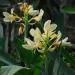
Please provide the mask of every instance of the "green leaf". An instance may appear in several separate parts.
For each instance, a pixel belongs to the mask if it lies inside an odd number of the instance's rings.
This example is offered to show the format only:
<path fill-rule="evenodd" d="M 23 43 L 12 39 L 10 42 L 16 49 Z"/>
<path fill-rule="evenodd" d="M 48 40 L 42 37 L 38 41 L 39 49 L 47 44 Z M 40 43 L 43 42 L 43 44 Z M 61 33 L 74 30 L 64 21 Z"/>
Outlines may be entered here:
<path fill-rule="evenodd" d="M 0 51 L 4 51 L 4 47 L 5 43 L 3 42 L 5 42 L 4 38 L 0 38 Z"/>
<path fill-rule="evenodd" d="M 66 6 L 61 9 L 61 10 L 63 13 L 70 14 L 75 14 L 75 6 Z"/>
<path fill-rule="evenodd" d="M 60 67 L 58 73 L 58 75 L 75 75 L 75 72 L 71 69 L 68 67 L 67 67 L 65 63 L 61 61 Z"/>
<path fill-rule="evenodd" d="M 15 41 L 17 49 L 16 47 L 16 49 L 20 56 L 21 61 L 27 63 L 31 63 L 34 56 L 34 55 L 31 50 L 27 50 L 22 47 L 22 43 L 23 44 L 25 43 L 20 39 L 16 39 Z"/>
<path fill-rule="evenodd" d="M 1 51 L 0 52 L 0 61 L 8 65 L 15 64 L 16 64 L 13 59 L 11 59 L 9 55 Z"/>
<path fill-rule="evenodd" d="M 35 75 L 41 75 L 41 73 L 40 69 L 35 69 L 34 74 Z"/>
<path fill-rule="evenodd" d="M 25 67 L 15 65 L 11 65 L 9 66 L 1 66 L 0 71 L 0 75 L 13 75 L 17 72 L 22 69 L 30 69 Z"/>
<path fill-rule="evenodd" d="M 75 60 L 74 59 L 69 53 L 66 49 L 62 49 L 62 55 L 65 57 L 66 61 L 67 61 L 73 65 L 75 68 Z"/>

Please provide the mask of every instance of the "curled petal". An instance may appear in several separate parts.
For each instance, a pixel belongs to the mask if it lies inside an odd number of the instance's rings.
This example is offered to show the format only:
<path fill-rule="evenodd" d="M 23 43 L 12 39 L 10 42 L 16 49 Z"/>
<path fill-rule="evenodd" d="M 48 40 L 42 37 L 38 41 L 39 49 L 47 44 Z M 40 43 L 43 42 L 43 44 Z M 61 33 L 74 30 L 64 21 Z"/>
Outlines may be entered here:
<path fill-rule="evenodd" d="M 38 15 L 38 16 L 33 17 L 30 21 L 34 20 L 38 22 L 41 20 L 44 13 L 45 12 L 41 9 Z"/>
<path fill-rule="evenodd" d="M 38 50 L 39 53 L 44 53 L 46 51 L 42 49 L 43 50 Z"/>
<path fill-rule="evenodd" d="M 51 26 L 51 31 L 53 31 L 57 28 L 57 24 L 51 24 L 50 28 Z"/>
<path fill-rule="evenodd" d="M 44 25 L 44 32 L 47 33 L 54 31 L 57 27 L 57 25 L 55 24 L 51 24 L 51 20 L 47 20 Z"/>
<path fill-rule="evenodd" d="M 26 41 L 28 45 L 33 46 L 34 44 L 34 42 L 27 38 L 25 38 L 25 42 Z"/>
<path fill-rule="evenodd" d="M 39 10 L 34 10 L 32 5 L 29 5 L 28 9 L 29 9 L 28 13 L 30 14 L 28 15 L 35 16 L 39 14 Z"/>
<path fill-rule="evenodd" d="M 15 13 L 14 12 L 14 8 L 11 9 L 11 14 Z"/>
<path fill-rule="evenodd" d="M 66 37 L 66 38 L 61 41 L 63 42 L 67 42 L 68 41 L 68 37 Z"/>
<path fill-rule="evenodd" d="M 31 34 L 34 38 L 35 34 L 35 30 L 33 29 L 30 30 L 30 36 Z"/>
<path fill-rule="evenodd" d="M 8 12 L 3 12 L 3 14 L 6 18 L 7 17 L 10 15 Z"/>
<path fill-rule="evenodd" d="M 39 28 L 34 29 L 36 30 L 32 29 L 30 30 L 30 34 L 34 37 L 34 41 L 37 41 L 41 39 L 41 33 L 39 29 Z"/>
<path fill-rule="evenodd" d="M 10 22 L 9 18 L 3 18 L 4 22 Z"/>
<path fill-rule="evenodd" d="M 44 24 L 44 32 L 46 32 L 50 30 L 50 26 L 51 20 L 47 20 Z"/>
<path fill-rule="evenodd" d="M 29 15 L 34 16 L 38 15 L 39 11 L 40 10 L 31 10 L 30 12 L 29 10 Z"/>
<path fill-rule="evenodd" d="M 48 51 L 52 52 L 57 48 L 55 47 L 52 48 L 51 45 L 48 49 Z"/>
<path fill-rule="evenodd" d="M 33 50 L 33 46 L 27 45 L 22 45 L 22 47 L 29 50 Z"/>
<path fill-rule="evenodd" d="M 66 42 L 68 41 L 68 37 L 67 36 L 64 40 L 63 38 L 61 45 L 64 46 L 70 46 L 71 48 L 72 44 L 71 42 Z"/>
<path fill-rule="evenodd" d="M 41 33 L 38 27 L 37 29 L 36 27 L 34 39 L 36 41 L 40 41 L 41 39 Z"/>

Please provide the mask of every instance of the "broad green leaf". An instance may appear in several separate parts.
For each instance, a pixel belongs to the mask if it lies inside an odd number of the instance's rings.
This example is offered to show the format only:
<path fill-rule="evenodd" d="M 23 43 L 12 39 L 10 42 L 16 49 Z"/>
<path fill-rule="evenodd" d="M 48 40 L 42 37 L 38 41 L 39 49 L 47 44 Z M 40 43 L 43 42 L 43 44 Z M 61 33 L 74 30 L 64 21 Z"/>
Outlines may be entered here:
<path fill-rule="evenodd" d="M 75 14 L 75 6 L 66 6 L 61 9 L 61 10 L 63 13 L 70 14 Z"/>
<path fill-rule="evenodd" d="M 0 75 L 13 75 L 17 72 L 22 69 L 30 69 L 25 67 L 15 65 L 11 65 L 9 66 L 1 66 L 0 71 Z"/>

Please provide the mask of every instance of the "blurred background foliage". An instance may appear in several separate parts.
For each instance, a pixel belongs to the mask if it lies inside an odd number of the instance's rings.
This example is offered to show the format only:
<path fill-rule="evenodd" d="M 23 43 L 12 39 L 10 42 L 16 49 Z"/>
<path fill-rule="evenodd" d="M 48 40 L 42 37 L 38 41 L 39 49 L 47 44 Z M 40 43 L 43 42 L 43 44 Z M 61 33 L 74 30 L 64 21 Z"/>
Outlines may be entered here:
<path fill-rule="evenodd" d="M 43 22 L 42 22 L 43 24 L 46 20 L 51 19 L 54 24 L 55 22 L 58 26 L 58 30 L 59 30 L 63 33 L 63 37 L 66 36 L 70 37 L 69 38 L 69 42 L 70 41 L 73 43 L 75 43 L 75 20 L 74 22 L 75 18 L 75 0 L 0 0 L 0 29 L 1 30 L 0 35 L 0 67 L 3 66 L 5 66 L 0 70 L 1 75 L 6 75 L 6 74 L 7 72 L 10 74 L 7 74 L 8 75 L 13 75 L 15 71 L 16 74 L 14 75 L 41 75 L 39 70 L 40 69 L 35 67 L 34 66 L 35 70 L 33 74 L 33 70 L 30 70 L 26 68 L 23 69 L 23 66 L 25 66 L 23 63 L 24 62 L 28 64 L 32 63 L 33 64 L 37 63 L 36 66 L 37 66 L 42 63 L 38 63 L 39 59 L 41 62 L 41 57 L 37 58 L 38 54 L 34 56 L 32 52 L 25 51 L 22 47 L 20 47 L 21 42 L 22 44 L 23 42 L 17 39 L 15 45 L 16 43 L 16 49 L 14 45 L 15 40 L 13 41 L 11 41 L 11 36 L 12 38 L 11 32 L 12 32 L 11 30 L 13 26 L 14 25 L 6 26 L 7 24 L 2 21 L 3 16 L 2 13 L 4 11 L 10 11 L 10 10 L 13 6 L 16 10 L 18 8 L 17 5 L 17 3 L 22 2 L 26 2 L 30 4 L 34 4 L 33 5 L 35 9 L 39 8 L 40 10 L 40 8 L 44 9 L 45 12 L 43 18 Z M 48 75 L 75 75 L 75 49 L 70 48 L 65 50 L 62 48 L 60 48 L 57 53 L 55 50 L 53 53 L 49 53 L 48 58 L 47 65 Z M 15 64 L 19 64 L 20 63 L 15 62 L 18 60 L 14 60 L 15 57 L 17 59 L 21 58 L 21 62 L 22 61 L 20 65 L 23 65 L 21 66 L 19 66 Z M 16 51 L 15 53 L 17 54 L 13 54 L 14 50 Z M 43 73 L 42 71 L 42 75 L 45 75 L 44 71 Z M 9 69 L 11 69 L 10 72 L 9 71 Z M 7 50 L 8 52 L 8 53 L 6 52 Z M 18 57 L 19 54 L 20 57 Z M 14 56 L 14 58 L 13 58 L 12 56 Z M 14 65 L 16 65 L 16 66 L 12 66 Z M 2 30 L 3 27 L 3 31 Z M 1 33 L 3 32 L 3 34 Z M 12 55 L 11 54 L 12 52 Z M 33 62 L 34 61 L 36 62 Z M 6 69 L 8 70 L 5 70 Z"/>

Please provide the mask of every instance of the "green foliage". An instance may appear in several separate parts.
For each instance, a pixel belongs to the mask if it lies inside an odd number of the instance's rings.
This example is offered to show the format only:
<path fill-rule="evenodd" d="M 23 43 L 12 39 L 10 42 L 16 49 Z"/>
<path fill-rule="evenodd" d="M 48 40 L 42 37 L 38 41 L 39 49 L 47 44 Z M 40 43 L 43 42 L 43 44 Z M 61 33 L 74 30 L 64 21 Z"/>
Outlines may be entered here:
<path fill-rule="evenodd" d="M 37 52 L 39 51 L 37 49 L 29 50 L 25 48 L 22 47 L 23 44 L 26 44 L 25 38 L 30 38 L 34 41 L 32 36 L 29 34 L 29 30 L 32 28 L 34 28 L 34 30 L 37 26 L 43 34 L 44 30 L 43 29 L 44 25 L 42 20 L 38 21 L 35 19 L 33 19 L 35 16 L 32 16 L 27 13 L 29 10 L 26 12 L 25 10 L 24 14 L 22 11 L 20 16 L 23 21 L 24 22 L 20 21 L 21 22 L 16 21 L 16 23 L 17 23 L 23 23 L 23 27 L 24 27 L 25 31 L 22 30 L 23 34 L 22 35 L 18 35 L 18 31 L 16 30 L 19 30 L 20 25 L 16 26 L 14 34 L 14 41 L 13 41 L 11 42 L 10 39 L 7 41 L 10 42 L 12 43 L 9 44 L 14 45 L 12 44 L 13 42 L 15 46 L 14 50 L 13 48 L 9 48 L 7 49 L 11 52 L 6 53 L 5 50 L 5 40 L 6 40 L 5 38 L 6 36 L 2 38 L 0 38 L 0 75 L 75 75 L 75 60 L 73 56 L 71 56 L 71 54 L 66 47 L 60 47 L 61 45 L 60 46 L 56 46 L 59 44 L 52 45 L 52 48 L 56 47 L 54 51 L 53 52 L 49 52 L 47 49 L 48 45 L 45 46 L 47 47 L 46 48 L 44 53 Z M 64 13 L 73 14 L 75 13 L 75 7 L 63 7 L 65 8 L 61 9 L 61 12 L 57 10 L 57 13 L 53 13 L 52 16 L 52 22 L 54 22 L 58 25 L 58 29 L 56 30 L 61 30 L 62 33 L 65 34 L 64 28 L 63 24 L 64 26 L 64 17 L 63 13 L 61 13 L 64 12 Z M 40 5 L 41 6 L 37 6 L 39 5 L 41 1 L 40 0 L 36 1 L 38 0 L 30 0 L 33 5 L 34 8 L 38 8 L 42 6 Z M 12 5 L 15 3 L 19 2 L 19 0 L 14 1 L 16 0 L 11 1 L 13 0 L 8 0 L 4 1 L 4 0 L 3 1 L 1 0 L 0 2 L 4 2 L 4 4 L 9 4 L 13 7 Z M 48 11 L 54 12 L 52 11 L 54 11 L 54 6 L 56 9 L 55 5 L 53 6 L 50 2 L 51 5 L 50 6 L 52 5 L 53 9 Z M 12 28 L 12 26 L 11 29 L 9 25 L 9 30 L 6 30 L 11 32 L 9 34 L 11 34 Z M 29 20 L 36 20 L 33 23 L 29 22 Z M 48 38 L 44 40 L 44 42 L 47 40 L 46 44 L 50 41 L 50 40 L 48 41 L 47 39 L 50 39 Z M 49 9 L 49 5 L 45 5 L 48 6 L 47 8 Z M 53 38 L 55 39 L 52 39 L 53 42 L 56 38 Z M 12 21 L 11 25 L 14 23 Z M 16 8 L 14 5 L 14 9 Z M 55 2 L 57 1 L 52 0 Z M 10 10 L 8 9 L 7 9 L 8 11 Z M 39 48 L 38 48 L 39 50 L 41 49 Z M 2 6 L 1 9 L 2 11 Z M 34 25 L 29 25 L 32 24 Z M 37 16 L 39 15 L 35 15 Z M 6 15 L 5 17 L 7 17 Z M 46 18 L 45 16 L 44 18 Z M 9 36 L 11 35 L 7 35 Z M 62 42 L 60 43 L 62 44 Z M 48 3 L 48 0 L 47 1 Z M 46 7 L 45 8 L 46 10 Z M 18 13 L 19 15 L 19 12 Z M 12 50 L 9 50 L 10 49 Z M 71 65 L 68 65 L 69 64 Z"/>
<path fill-rule="evenodd" d="M 27 68 L 20 66 L 15 65 L 11 65 L 9 66 L 1 66 L 0 73 L 2 75 L 13 75 L 20 70 L 22 69 L 26 70 L 25 69 L 27 70 Z"/>
<path fill-rule="evenodd" d="M 75 6 L 66 6 L 61 9 L 61 10 L 63 13 L 70 14 L 75 14 Z"/>

